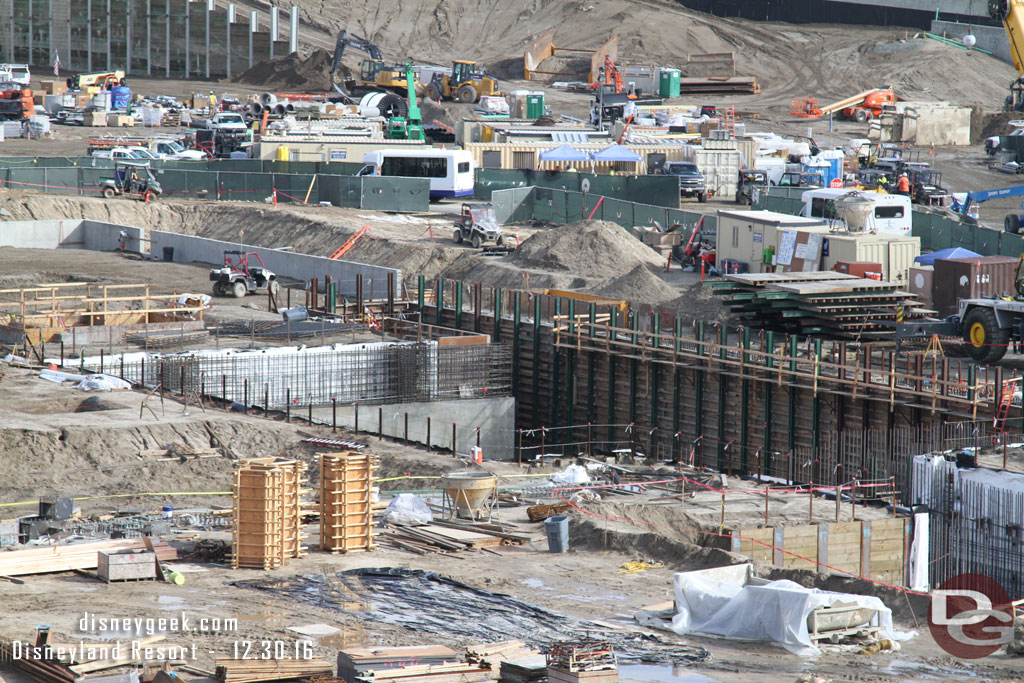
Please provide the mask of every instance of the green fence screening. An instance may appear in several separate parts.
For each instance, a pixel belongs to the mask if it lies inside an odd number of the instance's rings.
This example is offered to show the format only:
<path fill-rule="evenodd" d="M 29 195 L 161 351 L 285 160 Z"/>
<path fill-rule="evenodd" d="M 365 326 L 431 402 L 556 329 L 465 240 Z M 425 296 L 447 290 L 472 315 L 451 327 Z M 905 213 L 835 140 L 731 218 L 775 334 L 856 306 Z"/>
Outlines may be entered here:
<path fill-rule="evenodd" d="M 522 188 L 533 186 L 575 192 L 582 192 L 585 180 L 589 185 L 589 194 L 628 201 L 675 208 L 679 205 L 678 179 L 674 176 L 650 175 L 598 175 L 587 173 L 550 171 L 499 169 L 477 169 L 475 179 L 475 195 L 478 199 L 487 200 L 495 190 Z"/>

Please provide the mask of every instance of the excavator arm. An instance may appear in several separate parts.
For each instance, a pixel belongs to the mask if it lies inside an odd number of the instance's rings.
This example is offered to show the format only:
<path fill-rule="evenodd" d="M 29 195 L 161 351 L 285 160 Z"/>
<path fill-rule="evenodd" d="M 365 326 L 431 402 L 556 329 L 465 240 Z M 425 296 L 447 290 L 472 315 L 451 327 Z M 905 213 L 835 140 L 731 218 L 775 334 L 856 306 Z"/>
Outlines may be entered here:
<path fill-rule="evenodd" d="M 991 18 L 1001 21 L 1010 41 L 1011 55 L 1019 76 L 1024 75 L 1024 0 L 989 0 L 988 7 Z"/>
<path fill-rule="evenodd" d="M 335 74 L 341 63 L 345 47 L 348 46 L 362 51 L 368 55 L 372 60 L 379 61 L 383 60 L 383 55 L 380 49 L 373 43 L 367 39 L 348 32 L 343 28 L 338 35 L 331 70 L 331 77 Z"/>

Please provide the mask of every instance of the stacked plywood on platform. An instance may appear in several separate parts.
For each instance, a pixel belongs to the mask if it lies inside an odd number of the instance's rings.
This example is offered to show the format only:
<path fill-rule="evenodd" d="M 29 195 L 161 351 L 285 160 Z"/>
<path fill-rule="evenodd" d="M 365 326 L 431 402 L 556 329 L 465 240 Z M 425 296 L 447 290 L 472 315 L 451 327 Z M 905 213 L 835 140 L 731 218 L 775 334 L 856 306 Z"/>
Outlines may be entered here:
<path fill-rule="evenodd" d="M 286 558 L 299 557 L 302 551 L 300 528 L 300 491 L 302 475 L 307 465 L 299 461 L 264 458 L 244 461 L 234 473 L 233 547 L 232 556 L 232 568 L 254 568 L 271 569 L 280 567 Z"/>
<path fill-rule="evenodd" d="M 839 338 L 876 340 L 894 336 L 897 323 L 920 315 L 914 294 L 900 290 L 896 283 L 861 278 L 841 273 L 825 271 L 725 275 L 723 280 L 709 283 L 716 293 L 730 298 L 726 304 L 733 312 L 741 315 L 744 323 L 755 327 L 799 334 L 823 334 Z"/>
<path fill-rule="evenodd" d="M 371 489 L 377 458 L 367 453 L 320 453 L 321 483 L 320 489 L 321 521 L 320 548 L 330 552 L 346 552 L 373 550 Z"/>

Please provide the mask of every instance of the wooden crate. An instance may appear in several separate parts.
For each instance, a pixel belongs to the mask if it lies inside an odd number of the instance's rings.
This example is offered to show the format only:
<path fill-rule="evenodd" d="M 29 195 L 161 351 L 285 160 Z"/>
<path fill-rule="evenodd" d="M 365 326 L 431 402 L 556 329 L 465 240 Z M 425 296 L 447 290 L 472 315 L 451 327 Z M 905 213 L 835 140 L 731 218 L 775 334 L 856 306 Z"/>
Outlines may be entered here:
<path fill-rule="evenodd" d="M 376 461 L 376 457 L 366 453 L 320 453 L 321 481 L 320 491 L 321 513 L 321 524 L 320 549 L 332 552 L 368 551 L 373 549 L 371 489 Z"/>
<path fill-rule="evenodd" d="M 156 553 L 133 550 L 101 550 L 98 552 L 97 569 L 98 577 L 108 583 L 113 581 L 156 580 Z"/>
<path fill-rule="evenodd" d="M 300 556 L 301 548 L 299 491 L 305 464 L 299 461 L 264 458 L 244 461 L 234 473 L 234 486 L 232 567 L 271 569 L 280 567 L 287 558 Z"/>

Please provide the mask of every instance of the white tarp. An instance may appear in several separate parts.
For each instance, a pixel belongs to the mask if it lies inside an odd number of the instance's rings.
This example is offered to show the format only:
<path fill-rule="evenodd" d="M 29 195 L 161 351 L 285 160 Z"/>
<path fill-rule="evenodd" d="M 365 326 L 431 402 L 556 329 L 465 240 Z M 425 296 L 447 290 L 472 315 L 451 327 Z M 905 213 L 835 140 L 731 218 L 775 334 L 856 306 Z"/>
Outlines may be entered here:
<path fill-rule="evenodd" d="M 893 639 L 904 639 L 910 636 L 894 633 L 891 610 L 877 597 L 809 589 L 787 580 L 749 583 L 750 565 L 738 565 L 717 573 L 713 570 L 675 573 L 674 578 L 676 613 L 669 628 L 680 635 L 697 634 L 743 640 L 771 641 L 798 655 L 811 656 L 821 653 L 809 638 L 808 617 L 815 608 L 836 603 L 853 604 L 876 611 L 882 636 Z"/>

